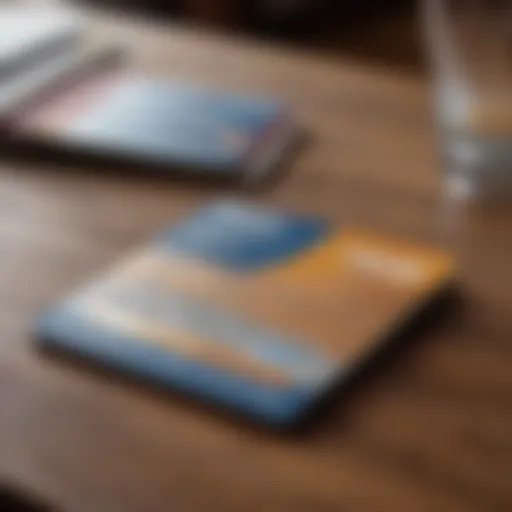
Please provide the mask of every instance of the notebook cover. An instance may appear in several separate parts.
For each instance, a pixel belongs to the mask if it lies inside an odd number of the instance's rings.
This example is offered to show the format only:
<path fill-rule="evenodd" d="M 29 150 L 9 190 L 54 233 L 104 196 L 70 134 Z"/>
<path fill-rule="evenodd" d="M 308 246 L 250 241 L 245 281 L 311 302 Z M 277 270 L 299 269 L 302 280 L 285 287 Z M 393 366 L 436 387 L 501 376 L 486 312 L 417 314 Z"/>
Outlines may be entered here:
<path fill-rule="evenodd" d="M 284 105 L 276 100 L 241 96 L 183 83 L 176 83 L 133 75 L 121 74 L 116 76 L 100 77 L 74 88 L 19 120 L 15 129 L 16 134 L 83 153 L 169 167 L 177 170 L 223 176 L 227 174 L 237 176 L 241 173 L 259 177 L 265 174 L 279 159 L 293 138 L 293 128 Z"/>
<path fill-rule="evenodd" d="M 45 60 L 53 58 L 60 54 L 64 55 L 69 52 L 70 48 L 78 46 L 83 36 L 83 27 L 80 18 L 64 9 L 43 7 L 11 5 L 0 6 L 0 84 L 20 72 L 35 66 L 40 66 Z"/>
<path fill-rule="evenodd" d="M 72 352 L 156 383 L 197 395 L 275 426 L 292 426 L 301 420 L 324 394 L 374 353 L 379 343 L 443 286 L 452 275 L 452 260 L 441 252 L 370 234 L 340 230 L 321 219 L 275 211 L 237 202 L 228 201 L 215 204 L 158 236 L 153 242 L 74 295 L 41 319 L 38 325 L 39 338 L 43 344 Z"/>
<path fill-rule="evenodd" d="M 121 61 L 123 53 L 119 47 L 99 40 L 84 40 L 82 45 L 70 47 L 68 51 L 47 59 L 27 71 L 15 75 L 8 80 L 0 81 L 0 124 L 10 135 L 18 122 L 30 115 L 40 111 L 51 99 L 59 96 L 83 81 L 89 79 L 93 76 L 102 76 Z"/>

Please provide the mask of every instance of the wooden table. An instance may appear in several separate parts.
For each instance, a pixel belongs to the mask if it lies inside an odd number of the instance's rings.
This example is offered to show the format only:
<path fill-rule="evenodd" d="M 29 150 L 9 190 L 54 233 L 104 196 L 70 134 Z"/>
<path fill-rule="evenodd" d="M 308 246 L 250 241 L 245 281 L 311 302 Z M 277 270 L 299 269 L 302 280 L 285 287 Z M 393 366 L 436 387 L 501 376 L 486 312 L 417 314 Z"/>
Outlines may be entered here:
<path fill-rule="evenodd" d="M 192 19 L 200 22 L 217 26 L 234 26 L 239 20 L 241 11 L 243 7 L 239 1 L 229 0 L 186 0 L 186 12 Z"/>
<path fill-rule="evenodd" d="M 463 512 L 512 510 L 512 219 L 510 209 L 483 207 L 462 208 L 442 196 L 427 103 L 427 85 L 385 70 L 367 69 L 355 63 L 337 61 L 186 31 L 176 27 L 147 27 L 131 21 L 102 18 L 96 27 L 123 38 L 132 49 L 137 68 L 188 80 L 201 80 L 242 91 L 283 95 L 292 105 L 298 120 L 310 129 L 313 139 L 283 183 L 255 197 L 282 207 L 317 213 L 350 224 L 439 244 L 453 251 L 458 263 L 462 301 L 450 314 L 419 333 L 406 349 L 345 399 L 339 400 L 311 431 L 292 438 L 264 433 L 219 416 L 206 408 L 89 373 L 39 355 L 33 348 L 30 331 L 34 316 L 157 230 L 213 198 L 219 191 L 93 172 L 67 172 L 40 165 L 2 162 L 0 173 L 0 475 L 31 488 L 71 512 L 259 511 L 272 512 L 320 511 Z"/>

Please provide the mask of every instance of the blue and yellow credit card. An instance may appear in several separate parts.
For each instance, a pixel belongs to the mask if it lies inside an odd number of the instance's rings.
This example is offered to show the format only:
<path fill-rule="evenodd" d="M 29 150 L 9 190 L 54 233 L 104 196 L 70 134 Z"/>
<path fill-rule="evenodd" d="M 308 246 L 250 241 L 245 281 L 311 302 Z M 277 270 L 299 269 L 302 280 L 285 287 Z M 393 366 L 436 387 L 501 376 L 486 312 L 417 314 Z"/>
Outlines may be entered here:
<path fill-rule="evenodd" d="M 38 325 L 39 338 L 44 345 L 72 352 L 156 383 L 190 393 L 276 426 L 291 426 L 303 419 L 316 403 L 338 382 L 369 357 L 384 340 L 422 304 L 448 283 L 454 271 L 450 257 L 440 251 L 353 230 L 340 230 L 323 220 L 297 214 L 285 213 L 234 201 L 224 201 L 202 210 L 186 221 L 160 234 L 154 241 L 66 300 L 54 310 L 43 316 Z"/>

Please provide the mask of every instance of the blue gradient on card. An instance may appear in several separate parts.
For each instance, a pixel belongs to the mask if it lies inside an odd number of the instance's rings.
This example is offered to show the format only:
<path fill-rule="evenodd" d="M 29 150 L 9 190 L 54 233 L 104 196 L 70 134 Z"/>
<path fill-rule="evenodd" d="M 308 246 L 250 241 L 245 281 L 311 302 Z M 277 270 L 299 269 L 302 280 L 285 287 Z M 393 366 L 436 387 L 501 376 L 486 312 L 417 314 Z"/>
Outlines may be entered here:
<path fill-rule="evenodd" d="M 283 373 L 290 381 L 300 385 L 316 386 L 327 379 L 338 366 L 336 362 L 325 357 L 316 350 L 313 344 L 302 340 L 290 338 L 278 333 L 269 326 L 256 324 L 245 319 L 234 312 L 224 310 L 205 300 L 180 294 L 164 288 L 156 287 L 150 283 L 126 281 L 111 286 L 92 287 L 82 295 L 70 301 L 66 309 L 73 314 L 79 314 L 86 309 L 88 301 L 98 301 L 103 304 L 108 304 L 110 308 L 132 318 L 142 318 L 147 322 L 171 333 L 175 330 L 188 333 L 237 353 L 246 354 L 254 360 Z"/>
<path fill-rule="evenodd" d="M 71 310 L 63 310 L 58 313 L 49 315 L 42 319 L 37 330 L 45 335 L 43 342 L 47 345 L 69 350 L 76 354 L 90 358 L 102 364 L 150 381 L 159 384 L 197 395 L 235 409 L 241 412 L 277 426 L 286 425 L 296 420 L 305 413 L 316 397 L 315 390 L 295 386 L 279 387 L 251 381 L 198 361 L 191 360 L 159 347 L 142 342 L 128 335 L 100 326 Z"/>
<path fill-rule="evenodd" d="M 203 210 L 181 225 L 163 234 L 157 241 L 157 247 L 173 252 L 184 253 L 217 266 L 233 271 L 244 272 L 257 271 L 264 267 L 278 263 L 308 249 L 326 237 L 330 230 L 329 226 L 325 221 L 315 218 L 263 209 L 234 201 L 225 201 Z"/>

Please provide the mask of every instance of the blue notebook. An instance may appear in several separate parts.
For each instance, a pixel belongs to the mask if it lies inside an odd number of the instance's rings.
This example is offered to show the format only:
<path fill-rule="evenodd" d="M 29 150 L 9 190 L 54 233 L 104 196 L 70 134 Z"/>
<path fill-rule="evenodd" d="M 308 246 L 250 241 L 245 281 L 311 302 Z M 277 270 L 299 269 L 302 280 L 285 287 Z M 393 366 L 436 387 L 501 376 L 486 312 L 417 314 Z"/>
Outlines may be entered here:
<path fill-rule="evenodd" d="M 283 103 L 273 99 L 243 96 L 195 85 L 121 73 L 100 73 L 68 88 L 24 115 L 13 124 L 11 131 L 17 137 L 42 143 L 76 153 L 158 167 L 174 173 L 183 171 L 198 176 L 255 181 L 265 178 L 276 166 L 295 139 L 295 128 Z"/>
<path fill-rule="evenodd" d="M 289 427 L 301 422 L 333 386 L 348 379 L 400 324 L 445 285 L 453 270 L 450 258 L 440 251 L 352 230 L 340 230 L 322 219 L 271 210 L 231 200 L 214 204 L 165 232 L 43 316 L 36 327 L 42 345 L 70 352 L 149 381 L 189 393 L 274 426 Z"/>

